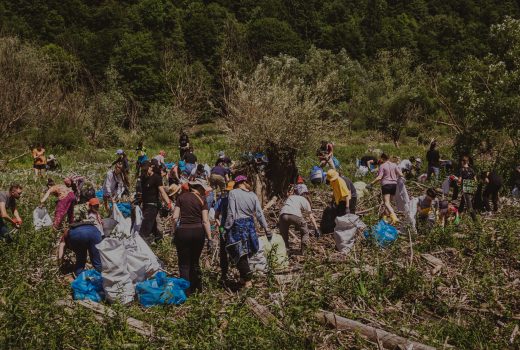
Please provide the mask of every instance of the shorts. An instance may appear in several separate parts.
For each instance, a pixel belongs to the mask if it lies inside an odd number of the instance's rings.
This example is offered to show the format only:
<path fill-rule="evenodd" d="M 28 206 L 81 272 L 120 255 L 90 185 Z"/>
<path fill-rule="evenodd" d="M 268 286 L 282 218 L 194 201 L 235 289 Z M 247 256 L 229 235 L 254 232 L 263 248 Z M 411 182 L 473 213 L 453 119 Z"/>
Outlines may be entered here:
<path fill-rule="evenodd" d="M 389 194 L 389 195 L 393 196 L 396 194 L 396 190 L 397 186 L 396 184 L 385 184 L 387 185 L 383 185 L 381 189 L 382 190 L 382 194 L 385 195 Z"/>
<path fill-rule="evenodd" d="M 46 168 L 46 164 L 34 164 L 33 167 L 35 169 L 41 170 L 45 170 Z"/>

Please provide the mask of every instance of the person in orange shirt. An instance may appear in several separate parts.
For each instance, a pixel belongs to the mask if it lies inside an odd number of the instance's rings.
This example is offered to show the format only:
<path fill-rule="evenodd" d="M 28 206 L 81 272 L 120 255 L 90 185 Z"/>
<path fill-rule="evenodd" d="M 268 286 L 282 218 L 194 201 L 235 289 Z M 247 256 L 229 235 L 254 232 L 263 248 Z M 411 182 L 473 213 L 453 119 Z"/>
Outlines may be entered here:
<path fill-rule="evenodd" d="M 53 228 L 58 230 L 61 225 L 66 214 L 70 225 L 74 222 L 74 206 L 76 199 L 74 193 L 72 189 L 72 182 L 70 178 L 65 178 L 63 184 L 54 185 L 51 179 L 48 184 L 48 189 L 44 196 L 42 197 L 40 206 L 43 207 L 45 202 L 51 194 L 58 198 L 56 205 L 54 218 L 53 223 Z"/>
<path fill-rule="evenodd" d="M 32 151 L 33 163 L 33 167 L 35 174 L 36 177 L 43 177 L 45 173 L 46 169 L 47 160 L 46 159 L 45 153 L 45 149 L 41 143 L 40 142 Z"/>

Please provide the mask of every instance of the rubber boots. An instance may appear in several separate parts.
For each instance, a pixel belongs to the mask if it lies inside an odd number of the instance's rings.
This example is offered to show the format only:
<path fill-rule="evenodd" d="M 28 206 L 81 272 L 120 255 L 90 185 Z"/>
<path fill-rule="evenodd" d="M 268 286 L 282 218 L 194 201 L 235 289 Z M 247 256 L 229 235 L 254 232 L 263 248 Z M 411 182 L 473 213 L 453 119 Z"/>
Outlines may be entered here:
<path fill-rule="evenodd" d="M 395 226 L 399 221 L 399 220 L 396 215 L 395 213 L 393 214 L 391 214 L 390 217 L 391 220 L 391 224 Z"/>

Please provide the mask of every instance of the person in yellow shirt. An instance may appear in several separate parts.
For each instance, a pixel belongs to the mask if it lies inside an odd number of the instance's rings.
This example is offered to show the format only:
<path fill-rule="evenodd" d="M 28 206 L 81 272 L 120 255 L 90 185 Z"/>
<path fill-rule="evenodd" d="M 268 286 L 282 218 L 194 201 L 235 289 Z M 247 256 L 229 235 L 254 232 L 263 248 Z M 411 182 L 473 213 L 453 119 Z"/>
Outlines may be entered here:
<path fill-rule="evenodd" d="M 342 179 L 337 171 L 333 169 L 329 169 L 327 173 L 327 180 L 332 188 L 335 206 L 336 206 L 337 216 L 343 216 L 349 212 L 349 203 L 351 198 L 351 194 L 345 181 Z"/>

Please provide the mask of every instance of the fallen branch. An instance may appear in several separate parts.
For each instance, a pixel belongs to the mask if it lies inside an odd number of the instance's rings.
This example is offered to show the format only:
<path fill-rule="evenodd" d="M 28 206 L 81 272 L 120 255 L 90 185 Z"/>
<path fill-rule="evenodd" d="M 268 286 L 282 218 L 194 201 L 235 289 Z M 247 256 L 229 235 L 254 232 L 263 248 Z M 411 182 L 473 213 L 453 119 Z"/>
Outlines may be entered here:
<path fill-rule="evenodd" d="M 70 300 L 59 300 L 56 304 L 63 306 L 69 310 L 73 310 L 76 304 L 81 305 L 97 313 L 93 316 L 99 321 L 103 321 L 102 315 L 108 316 L 110 318 L 116 317 L 116 312 L 105 306 L 99 303 L 94 302 L 90 300 L 78 300 L 74 301 Z M 144 336 L 149 337 L 153 336 L 153 327 L 141 321 L 131 317 L 127 317 L 125 321 L 131 329 L 140 334 Z"/>
<path fill-rule="evenodd" d="M 282 323 L 270 312 L 267 307 L 260 304 L 254 299 L 249 296 L 246 300 L 246 304 L 249 308 L 259 319 L 264 325 L 268 325 L 272 323 L 276 324 L 279 328 L 283 329 Z"/>
<path fill-rule="evenodd" d="M 391 348 L 401 347 L 414 349 L 415 350 L 434 350 L 436 348 L 419 343 L 385 331 L 381 329 L 366 325 L 362 323 L 339 316 L 331 312 L 320 310 L 315 315 L 319 322 L 330 325 L 339 330 L 345 330 L 357 332 L 368 339 L 377 343 L 380 341 L 384 347 Z"/>
<path fill-rule="evenodd" d="M 27 151 L 22 154 L 10 159 L 6 161 L 6 164 L 22 157 L 30 153 L 31 152 Z"/>
<path fill-rule="evenodd" d="M 263 211 L 265 211 L 272 207 L 277 202 L 278 198 L 279 197 L 275 196 L 264 206 Z"/>

